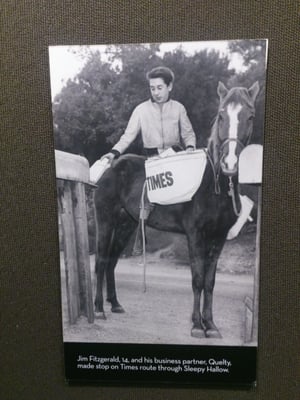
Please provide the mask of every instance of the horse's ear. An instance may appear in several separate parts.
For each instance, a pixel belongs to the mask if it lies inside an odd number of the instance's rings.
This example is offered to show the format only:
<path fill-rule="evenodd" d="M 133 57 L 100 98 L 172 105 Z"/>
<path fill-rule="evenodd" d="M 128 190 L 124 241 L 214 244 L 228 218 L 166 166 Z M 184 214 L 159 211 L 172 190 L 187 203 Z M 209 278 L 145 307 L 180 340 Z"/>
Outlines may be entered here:
<path fill-rule="evenodd" d="M 220 98 L 221 99 L 222 99 L 227 95 L 228 91 L 228 90 L 225 86 L 221 81 L 219 81 L 217 89 L 217 92 Z"/>
<path fill-rule="evenodd" d="M 256 81 L 248 90 L 249 95 L 254 103 L 254 100 L 255 102 L 258 93 L 260 89 L 258 81 Z"/>

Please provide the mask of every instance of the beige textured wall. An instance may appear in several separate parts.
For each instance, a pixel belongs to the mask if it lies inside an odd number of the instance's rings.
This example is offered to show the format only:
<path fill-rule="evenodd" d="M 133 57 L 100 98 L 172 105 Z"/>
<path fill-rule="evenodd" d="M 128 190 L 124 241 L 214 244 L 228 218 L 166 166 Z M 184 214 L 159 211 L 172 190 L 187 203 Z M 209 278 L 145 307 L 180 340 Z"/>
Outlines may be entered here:
<path fill-rule="evenodd" d="M 1 378 L 0 395 L 2 399 L 175 399 L 240 399 L 296 399 L 296 338 L 299 328 L 299 280 L 295 277 L 299 266 L 299 158 L 299 2 L 294 0 L 238 0 L 212 0 L 194 1 L 174 0 L 100 1 L 56 0 L 50 1 L 2 0 L 0 8 L 0 69 L 0 113 L 1 117 L 0 132 L 0 221 L 1 363 Z M 258 370 L 258 388 L 249 392 L 245 391 L 190 389 L 70 387 L 64 382 L 60 307 L 60 292 L 56 214 L 56 196 L 47 46 L 58 44 L 91 44 L 129 42 L 234 39 L 238 38 L 269 38 L 269 58 L 266 115 L 261 264 L 261 293 Z"/>

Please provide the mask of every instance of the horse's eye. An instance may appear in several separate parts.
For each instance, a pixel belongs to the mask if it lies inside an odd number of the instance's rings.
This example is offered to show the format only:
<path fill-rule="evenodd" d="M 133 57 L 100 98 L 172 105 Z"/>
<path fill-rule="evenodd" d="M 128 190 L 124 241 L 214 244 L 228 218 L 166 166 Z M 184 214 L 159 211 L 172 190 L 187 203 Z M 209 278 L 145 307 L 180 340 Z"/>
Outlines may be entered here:
<path fill-rule="evenodd" d="M 224 120 L 223 114 L 221 113 L 219 113 L 219 120 L 220 122 Z"/>
<path fill-rule="evenodd" d="M 254 120 L 254 116 L 252 114 L 248 119 L 248 121 L 253 121 Z"/>
<path fill-rule="evenodd" d="M 219 120 L 220 122 L 223 121 L 224 117 L 223 118 L 224 111 L 223 107 L 222 109 L 219 109 L 219 113 L 218 114 Z"/>

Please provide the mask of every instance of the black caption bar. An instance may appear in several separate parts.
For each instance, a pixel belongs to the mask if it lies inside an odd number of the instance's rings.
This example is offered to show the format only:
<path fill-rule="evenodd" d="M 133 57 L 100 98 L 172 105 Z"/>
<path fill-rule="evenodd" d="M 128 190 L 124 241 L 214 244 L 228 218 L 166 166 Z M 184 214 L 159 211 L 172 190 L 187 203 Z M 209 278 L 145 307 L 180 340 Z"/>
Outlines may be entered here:
<path fill-rule="evenodd" d="M 159 384 L 192 385 L 253 386 L 256 378 L 256 347 L 206 346 L 172 345 L 156 345 L 97 343 L 64 343 L 66 379 L 71 382 L 96 382 L 120 385 L 125 384 L 145 384 L 150 386 Z"/>

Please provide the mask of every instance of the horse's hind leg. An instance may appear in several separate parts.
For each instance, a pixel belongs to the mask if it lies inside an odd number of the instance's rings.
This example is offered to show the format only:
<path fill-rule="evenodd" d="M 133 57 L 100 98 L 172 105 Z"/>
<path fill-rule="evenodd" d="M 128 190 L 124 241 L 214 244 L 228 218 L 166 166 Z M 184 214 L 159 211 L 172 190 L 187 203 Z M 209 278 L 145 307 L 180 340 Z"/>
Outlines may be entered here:
<path fill-rule="evenodd" d="M 137 223 L 125 210 L 121 210 L 116 226 L 115 230 L 110 254 L 110 258 L 107 267 L 106 271 L 107 291 L 107 301 L 111 303 L 111 311 L 117 313 L 123 313 L 124 310 L 117 298 L 115 283 L 115 268 L 117 264 L 119 257 L 124 249 L 130 238 L 133 231 L 136 229 Z"/>
<path fill-rule="evenodd" d="M 113 233 L 114 228 L 110 218 L 108 218 L 108 214 L 105 219 L 101 214 L 101 220 L 97 219 L 97 237 L 96 260 L 95 266 L 96 278 L 96 285 L 95 308 L 95 317 L 105 319 L 105 315 L 103 305 L 103 287 L 105 272 L 109 261 L 109 257 L 110 249 Z"/>

